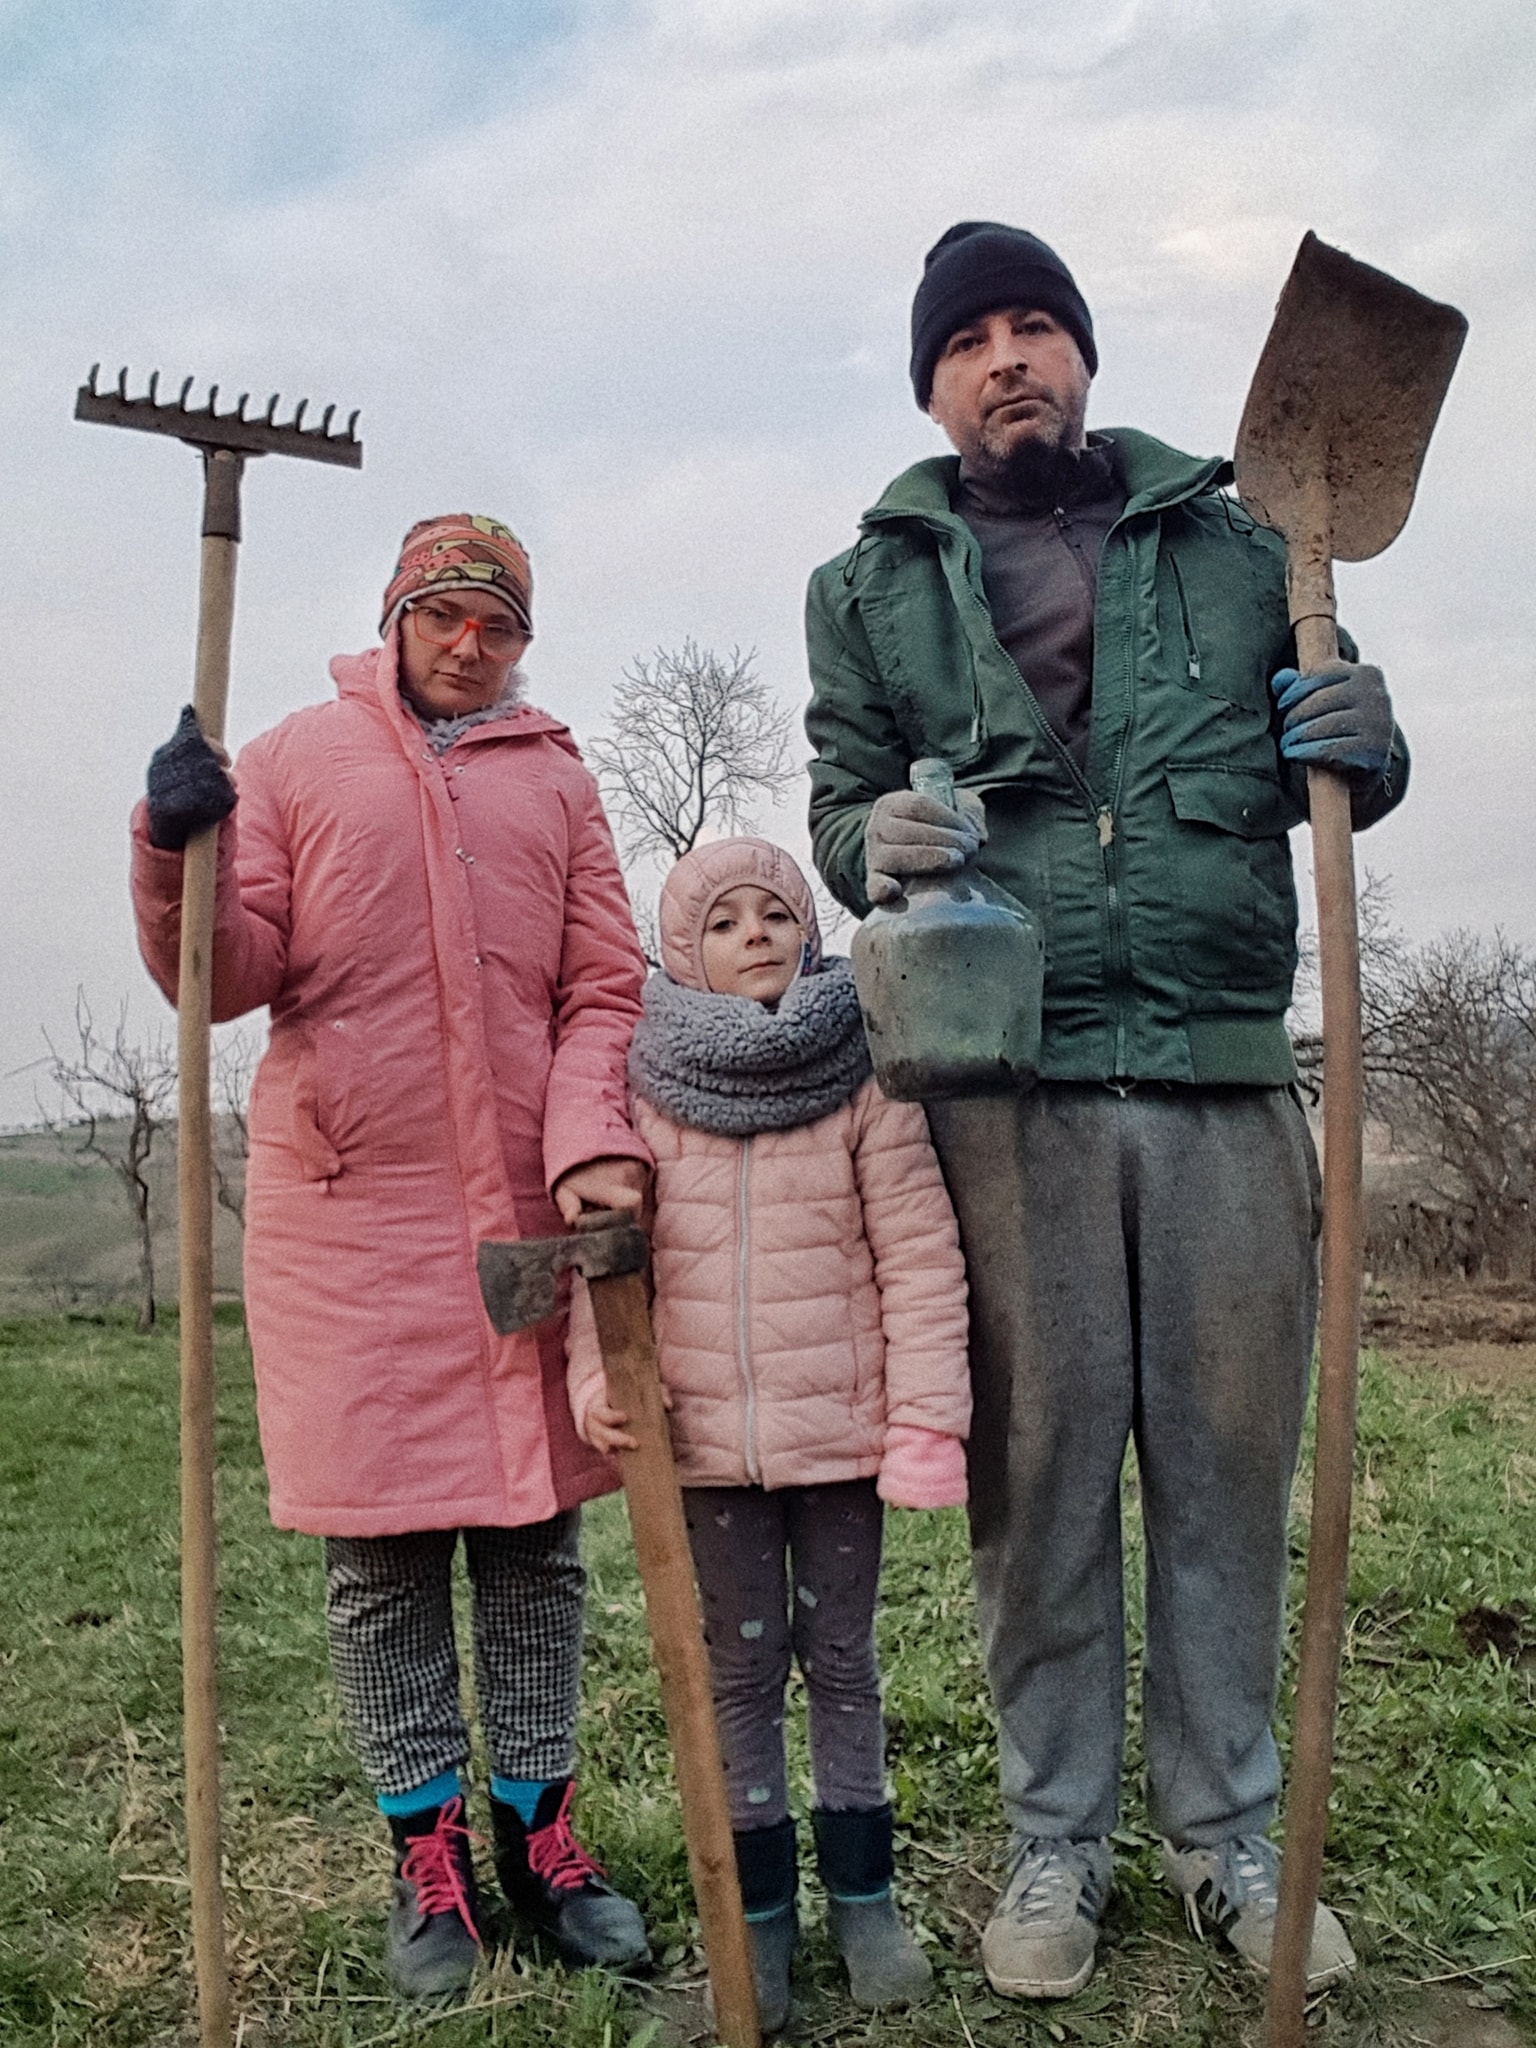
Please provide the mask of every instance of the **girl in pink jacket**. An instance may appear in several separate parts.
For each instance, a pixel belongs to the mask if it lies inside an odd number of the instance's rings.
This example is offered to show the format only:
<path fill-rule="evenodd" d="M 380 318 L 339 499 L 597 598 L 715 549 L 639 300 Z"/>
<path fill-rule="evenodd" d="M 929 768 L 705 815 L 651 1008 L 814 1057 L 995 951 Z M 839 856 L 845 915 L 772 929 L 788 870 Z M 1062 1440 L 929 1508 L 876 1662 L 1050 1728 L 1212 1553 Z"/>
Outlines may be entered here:
<path fill-rule="evenodd" d="M 765 2030 L 785 2024 L 797 1927 L 795 1830 L 789 1811 L 782 1720 L 792 1653 L 806 1680 L 817 1803 L 811 1818 L 833 1933 L 861 2005 L 891 2006 L 923 1996 L 932 1973 L 891 1902 L 892 1832 L 874 1631 L 884 1501 L 914 1508 L 965 1503 L 964 1441 L 970 1421 L 965 1278 L 956 1225 L 920 1107 L 889 1101 L 874 1082 L 848 961 L 821 958 L 812 890 L 786 852 L 758 838 L 739 838 L 695 849 L 672 869 L 659 906 L 663 971 L 651 976 L 628 1062 L 634 1123 L 656 1160 L 653 1264 L 657 1345 L 702 1603 L 737 1852 Z M 632 1444 L 606 1390 L 585 1294 L 572 1308 L 570 1390 L 578 1430 L 607 1453 Z"/>
<path fill-rule="evenodd" d="M 645 969 L 597 788 L 563 725 L 525 702 L 519 660 L 531 637 L 529 560 L 512 532 L 495 520 L 451 514 L 413 527 L 385 594 L 380 647 L 332 663 L 335 699 L 298 711 L 242 750 L 233 784 L 190 713 L 154 761 L 134 823 L 133 889 L 141 946 L 156 981 L 175 1000 L 184 843 L 191 832 L 219 824 L 212 984 L 216 1019 L 269 1005 L 272 1031 L 251 1098 L 244 1289 L 274 1523 L 324 1537 L 329 1645 L 348 1724 L 395 1840 L 395 1884 L 385 1943 L 388 1974 L 404 1995 L 434 1997 L 467 1985 L 479 1950 L 479 1919 L 461 1779 L 471 1748 L 462 1708 L 449 1575 L 461 1534 L 472 1588 L 476 1676 L 490 1765 L 497 1874 L 514 1907 L 573 1960 L 631 1966 L 648 1955 L 642 1920 L 572 1837 L 570 1813 L 584 1585 L 577 1540 L 580 1503 L 614 1487 L 613 1469 L 575 1436 L 559 1325 L 502 1339 L 486 1319 L 475 1272 L 480 1239 L 550 1235 L 587 1205 L 639 1207 L 649 1161 L 627 1118 L 624 1065 Z"/>

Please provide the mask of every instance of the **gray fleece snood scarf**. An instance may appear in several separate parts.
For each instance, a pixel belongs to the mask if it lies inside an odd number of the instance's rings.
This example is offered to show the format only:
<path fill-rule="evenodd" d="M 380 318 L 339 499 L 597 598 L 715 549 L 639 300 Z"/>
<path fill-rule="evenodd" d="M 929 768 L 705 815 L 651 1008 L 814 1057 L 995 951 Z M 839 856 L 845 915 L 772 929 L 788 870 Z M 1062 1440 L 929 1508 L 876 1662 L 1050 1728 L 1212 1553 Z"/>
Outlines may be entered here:
<path fill-rule="evenodd" d="M 796 979 L 773 1010 L 751 998 L 689 989 L 659 970 L 645 984 L 642 1016 L 631 1045 L 628 1074 L 635 1092 L 679 1123 L 724 1136 L 741 1137 L 808 1124 L 842 1106 L 871 1073 L 871 1061 L 848 959 L 831 957 L 816 973 Z"/>
<path fill-rule="evenodd" d="M 526 678 L 521 669 L 515 667 L 509 673 L 506 685 L 500 697 L 492 705 L 458 716 L 439 718 L 421 709 L 402 689 L 400 693 L 402 701 L 421 726 L 431 749 L 437 754 L 443 754 L 465 733 L 483 724 L 511 717 L 522 708 L 526 689 Z"/>

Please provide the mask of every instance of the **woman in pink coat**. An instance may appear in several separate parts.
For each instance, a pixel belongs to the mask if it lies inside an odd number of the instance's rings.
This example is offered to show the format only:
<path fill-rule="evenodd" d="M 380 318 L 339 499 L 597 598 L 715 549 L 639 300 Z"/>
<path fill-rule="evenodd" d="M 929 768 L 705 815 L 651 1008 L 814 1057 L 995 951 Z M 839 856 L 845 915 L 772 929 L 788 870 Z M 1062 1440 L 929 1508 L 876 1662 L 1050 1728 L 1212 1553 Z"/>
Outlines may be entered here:
<path fill-rule="evenodd" d="M 765 2030 L 785 2024 L 796 1935 L 796 1840 L 788 1806 L 782 1719 L 792 1652 L 806 1680 L 817 1802 L 812 1821 L 833 1931 L 859 2003 L 884 2007 L 923 1996 L 932 1973 L 891 1903 L 892 1833 L 874 1633 L 883 1501 L 914 1508 L 963 1504 L 970 1405 L 965 1278 L 955 1222 L 920 1107 L 888 1100 L 874 1081 L 848 961 L 821 959 L 812 891 L 788 854 L 760 839 L 740 838 L 695 849 L 672 870 L 660 903 L 663 971 L 651 977 L 629 1060 L 635 1124 L 656 1160 L 653 1260 L 658 1351 L 701 1594 L 737 1853 Z M 605 1452 L 630 1445 L 625 1419 L 608 1400 L 585 1293 L 577 1294 L 571 1319 L 571 1404 L 584 1438 Z"/>
<path fill-rule="evenodd" d="M 574 1840 L 569 1820 L 584 1581 L 577 1546 L 579 1503 L 614 1486 L 611 1467 L 576 1436 L 568 1409 L 560 1326 L 501 1339 L 484 1316 L 475 1271 L 480 1240 L 555 1233 L 586 1205 L 639 1208 L 650 1162 L 626 1114 L 624 1065 L 645 967 L 594 781 L 562 724 L 524 702 L 520 659 L 531 638 L 529 560 L 511 531 L 493 520 L 453 514 L 412 528 L 384 600 L 381 647 L 332 662 L 337 699 L 296 712 L 243 749 L 232 782 L 187 710 L 175 738 L 156 754 L 134 824 L 133 894 L 144 958 L 168 998 L 176 990 L 182 851 L 190 832 L 221 820 L 212 999 L 217 1020 L 269 1005 L 272 1035 L 251 1096 L 245 1298 L 274 1523 L 325 1537 L 329 1639 L 347 1721 L 393 1833 L 397 1861 L 386 1965 L 405 1995 L 434 1997 L 467 1985 L 478 1950 L 477 1904 L 460 1777 L 471 1751 L 460 1703 L 449 1572 L 460 1531 L 473 1589 L 476 1676 L 489 1753 L 497 1874 L 514 1905 L 574 1960 L 632 1966 L 648 1954 L 640 1918 Z"/>

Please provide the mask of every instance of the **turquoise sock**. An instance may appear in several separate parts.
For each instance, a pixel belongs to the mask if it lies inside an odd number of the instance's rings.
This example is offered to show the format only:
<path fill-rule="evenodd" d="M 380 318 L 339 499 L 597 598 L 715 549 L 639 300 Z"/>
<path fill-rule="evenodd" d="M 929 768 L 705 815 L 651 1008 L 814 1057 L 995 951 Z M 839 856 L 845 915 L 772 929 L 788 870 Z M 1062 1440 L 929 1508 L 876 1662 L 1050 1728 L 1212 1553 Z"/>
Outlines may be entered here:
<path fill-rule="evenodd" d="M 532 1825 L 541 1795 L 553 1780 L 508 1779 L 492 1775 L 490 1789 L 493 1798 L 515 1809 L 526 1826 Z"/>
<path fill-rule="evenodd" d="M 377 1795 L 378 1806 L 386 1816 L 405 1817 L 443 1805 L 462 1794 L 463 1787 L 457 1771 L 449 1771 L 406 1793 Z"/>

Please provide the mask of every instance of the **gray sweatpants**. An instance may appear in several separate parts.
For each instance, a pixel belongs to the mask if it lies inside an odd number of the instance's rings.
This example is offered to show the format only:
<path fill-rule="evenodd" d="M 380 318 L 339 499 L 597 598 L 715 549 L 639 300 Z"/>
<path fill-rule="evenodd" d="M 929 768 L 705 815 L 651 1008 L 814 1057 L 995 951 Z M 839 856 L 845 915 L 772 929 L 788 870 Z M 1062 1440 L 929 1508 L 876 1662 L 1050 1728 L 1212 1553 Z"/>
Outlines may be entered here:
<path fill-rule="evenodd" d="M 970 1442 L 972 1535 L 981 1635 L 999 1720 L 1003 1798 L 1014 1836 L 1105 1836 L 1116 1826 L 1124 1731 L 1124 1634 L 1119 1482 L 1128 1439 L 1135 1443 L 1146 1545 L 1146 1647 L 1143 1704 L 1150 1815 L 1158 1831 L 1184 1846 L 1267 1828 L 1280 1790 L 1273 1719 L 1287 1577 L 1287 1510 L 1303 1420 L 1316 1306 L 1317 1164 L 1303 1113 L 1289 1089 L 1143 1086 L 1123 1098 L 1101 1086 L 1049 1083 L 1024 1096 L 930 1104 L 930 1124 L 958 1214 L 970 1278 L 975 1411 Z"/>
<path fill-rule="evenodd" d="M 515 1527 L 473 1527 L 372 1538 L 325 1539 L 327 1629 L 333 1667 L 347 1725 L 364 1769 L 379 1794 L 404 1794 L 470 1762 L 470 1737 L 462 1706 L 452 1598 L 452 1561 L 461 1532 L 471 1590 L 476 1686 L 492 1773 L 510 1779 L 553 1779 L 572 1771 L 580 1684 L 585 1578 L 579 1550 L 579 1510 L 571 1509 L 539 1523 Z"/>
<path fill-rule="evenodd" d="M 839 1811 L 878 1809 L 886 1798 L 883 1725 L 874 1626 L 884 1511 L 873 1479 L 768 1491 L 758 1488 L 686 1488 L 682 1497 L 702 1603 L 711 1679 L 733 1828 L 741 1832 L 780 1824 L 788 1814 L 784 1728 L 786 1691 L 792 1651 L 807 1685 L 811 1753 L 818 1806 Z"/>

